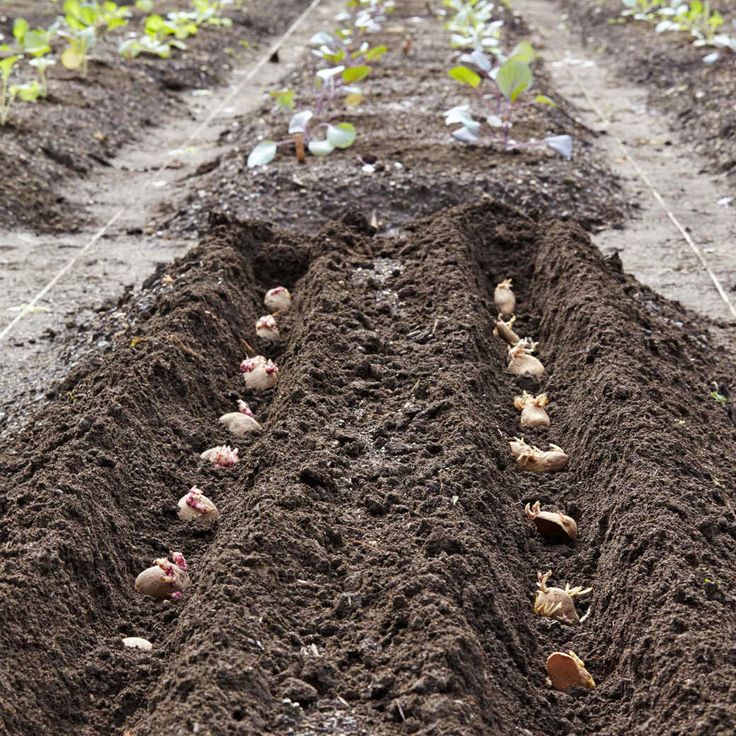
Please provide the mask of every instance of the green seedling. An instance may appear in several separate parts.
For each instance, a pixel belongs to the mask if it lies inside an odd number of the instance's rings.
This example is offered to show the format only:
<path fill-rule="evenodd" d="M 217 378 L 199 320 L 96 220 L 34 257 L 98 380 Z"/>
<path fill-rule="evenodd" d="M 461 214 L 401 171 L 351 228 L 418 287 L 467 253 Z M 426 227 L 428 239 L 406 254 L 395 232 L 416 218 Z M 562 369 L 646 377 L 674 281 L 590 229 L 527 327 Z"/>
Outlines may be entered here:
<path fill-rule="evenodd" d="M 522 41 L 508 57 L 495 63 L 483 52 L 477 49 L 470 54 L 465 54 L 459 59 L 475 67 L 477 71 L 465 65 L 456 66 L 449 70 L 449 76 L 459 83 L 470 88 L 477 94 L 483 114 L 475 118 L 467 104 L 454 107 L 444 113 L 446 125 L 456 127 L 452 131 L 452 136 L 461 142 L 472 144 L 480 142 L 484 136 L 507 151 L 545 145 L 569 160 L 572 156 L 573 139 L 568 135 L 548 136 L 541 140 L 518 141 L 511 136 L 514 118 L 521 109 L 533 105 L 555 106 L 554 102 L 545 95 L 536 95 L 532 97 L 528 94 L 533 86 L 533 74 L 531 68 L 534 52 L 530 44 Z M 483 92 L 486 87 L 492 88 L 490 95 Z"/>
<path fill-rule="evenodd" d="M 7 122 L 10 111 L 15 96 L 10 80 L 16 65 L 21 57 L 18 55 L 12 55 L 0 60 L 0 126 L 4 126 Z"/>

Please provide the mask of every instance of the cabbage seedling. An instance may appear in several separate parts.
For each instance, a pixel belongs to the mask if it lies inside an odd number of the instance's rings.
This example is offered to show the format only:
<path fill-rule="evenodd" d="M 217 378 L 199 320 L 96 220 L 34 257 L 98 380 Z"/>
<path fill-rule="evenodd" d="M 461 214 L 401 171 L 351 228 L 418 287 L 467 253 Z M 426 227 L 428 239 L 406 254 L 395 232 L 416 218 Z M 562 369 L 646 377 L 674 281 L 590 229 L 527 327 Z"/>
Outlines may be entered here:
<path fill-rule="evenodd" d="M 500 53 L 500 40 L 503 20 L 492 20 L 493 3 L 483 0 L 445 0 L 444 5 L 454 11 L 453 17 L 445 24 L 446 29 L 450 31 L 451 35 L 450 41 L 453 48 L 460 49 L 472 49 L 487 50 L 495 54 Z"/>
<path fill-rule="evenodd" d="M 535 397 L 524 390 L 523 395 L 515 397 L 514 402 L 515 408 L 521 412 L 520 422 L 521 426 L 546 427 L 550 425 L 550 420 L 545 408 L 548 403 L 548 398 L 546 393 L 539 394 Z"/>
<path fill-rule="evenodd" d="M 478 72 L 464 65 L 458 65 L 449 70 L 449 76 L 459 83 L 472 89 L 477 95 L 482 107 L 481 120 L 475 119 L 468 104 L 454 107 L 444 113 L 446 125 L 461 125 L 452 130 L 452 136 L 463 143 L 477 143 L 485 136 L 505 151 L 542 146 L 547 146 L 568 160 L 572 158 L 572 138 L 568 135 L 549 136 L 541 140 L 531 139 L 523 142 L 514 140 L 511 136 L 514 115 L 523 108 L 537 104 L 555 107 L 555 103 L 545 95 L 538 95 L 528 100 L 523 98 L 533 85 L 533 76 L 530 65 L 535 55 L 529 42 L 522 42 L 512 51 L 511 55 L 497 65 L 482 51 L 477 49 L 470 54 L 464 54 L 460 60 L 477 67 Z M 485 86 L 491 86 L 491 94 L 486 95 L 480 87 L 483 82 Z"/>
<path fill-rule="evenodd" d="M 148 568 L 139 574 L 135 582 L 135 590 L 140 593 L 151 597 L 157 600 L 174 599 L 179 599 L 183 591 L 190 586 L 190 579 L 187 571 L 188 565 L 183 555 L 178 552 L 171 552 L 172 562 L 166 557 L 154 560 L 154 565 Z"/>
<path fill-rule="evenodd" d="M 227 445 L 212 447 L 205 451 L 200 455 L 201 459 L 211 462 L 214 466 L 227 468 L 236 465 L 239 461 L 237 448 L 234 449 Z"/>
<path fill-rule="evenodd" d="M 513 325 L 516 320 L 515 315 L 508 321 L 504 321 L 501 314 L 499 315 L 494 330 L 494 335 L 501 337 L 509 346 L 515 346 L 521 339 L 513 330 Z"/>
<path fill-rule="evenodd" d="M 292 298 L 290 292 L 284 286 L 277 286 L 267 291 L 264 300 L 264 305 L 273 315 L 281 312 L 286 312 L 290 307 Z"/>
<path fill-rule="evenodd" d="M 213 522 L 219 518 L 219 513 L 214 503 L 208 498 L 194 485 L 188 493 L 179 500 L 178 505 L 178 515 L 181 520 L 188 521 L 203 522 L 208 524 Z"/>
<path fill-rule="evenodd" d="M 269 314 L 261 317 L 256 321 L 255 327 L 257 336 L 263 339 L 273 341 L 278 340 L 279 336 L 279 331 L 274 316 Z"/>
<path fill-rule="evenodd" d="M 575 609 L 574 598 L 582 596 L 591 592 L 592 588 L 583 589 L 582 587 L 571 588 L 567 583 L 564 589 L 548 586 L 547 582 L 553 573 L 549 570 L 546 574 L 538 573 L 537 590 L 534 603 L 534 610 L 535 614 L 553 619 L 562 623 L 572 625 L 579 624 L 580 620 Z"/>
<path fill-rule="evenodd" d="M 243 360 L 240 365 L 240 372 L 242 373 L 246 388 L 256 391 L 262 391 L 267 390 L 275 386 L 278 380 L 278 367 L 269 359 L 267 360 L 262 354 L 254 357 Z"/>
<path fill-rule="evenodd" d="M 508 362 L 507 369 L 509 373 L 520 376 L 529 376 L 537 378 L 541 378 L 544 374 L 545 370 L 543 365 L 540 360 L 531 354 L 536 347 L 536 343 L 532 342 L 528 339 L 520 340 L 514 347 L 509 346 L 508 351 Z"/>
<path fill-rule="evenodd" d="M 238 399 L 238 412 L 232 412 L 222 415 L 219 420 L 234 436 L 241 437 L 249 433 L 262 431 L 262 427 L 256 419 L 252 411 L 246 402 Z"/>
<path fill-rule="evenodd" d="M 574 519 L 560 512 L 542 511 L 540 502 L 536 501 L 533 506 L 526 504 L 525 509 L 525 513 L 528 519 L 533 522 L 538 533 L 545 538 L 551 541 L 560 542 L 575 541 L 577 537 L 577 525 Z"/>
<path fill-rule="evenodd" d="M 501 315 L 507 317 L 514 314 L 516 303 L 515 295 L 512 289 L 512 279 L 506 279 L 497 284 L 494 290 L 494 302 Z"/>
<path fill-rule="evenodd" d="M 536 447 L 528 445 L 523 438 L 514 438 L 509 444 L 518 466 L 524 470 L 541 473 L 561 471 L 567 466 L 569 459 L 568 455 L 558 446 L 550 443 L 549 450 L 543 451 Z"/>
<path fill-rule="evenodd" d="M 548 657 L 546 664 L 548 676 L 548 684 L 558 690 L 565 691 L 577 687 L 596 689 L 595 681 L 585 667 L 584 662 L 571 650 L 566 653 L 554 652 Z"/>

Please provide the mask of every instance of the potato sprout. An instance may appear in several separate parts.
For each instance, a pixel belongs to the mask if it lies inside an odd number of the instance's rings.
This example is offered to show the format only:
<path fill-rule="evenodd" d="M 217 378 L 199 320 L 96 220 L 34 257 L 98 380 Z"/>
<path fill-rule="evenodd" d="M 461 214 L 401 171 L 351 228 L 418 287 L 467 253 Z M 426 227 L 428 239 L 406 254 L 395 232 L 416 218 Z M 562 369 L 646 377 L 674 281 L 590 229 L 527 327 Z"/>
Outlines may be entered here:
<path fill-rule="evenodd" d="M 204 460 L 211 462 L 215 466 L 228 468 L 235 465 L 239 462 L 238 453 L 238 449 L 224 445 L 211 448 L 203 452 L 200 457 Z"/>
<path fill-rule="evenodd" d="M 567 466 L 569 459 L 568 455 L 558 446 L 550 443 L 549 450 L 543 451 L 536 447 L 528 445 L 523 438 L 515 438 L 509 444 L 518 466 L 525 470 L 542 473 L 560 471 Z"/>
<path fill-rule="evenodd" d="M 278 377 L 278 368 L 271 360 L 267 360 L 264 356 L 259 355 L 254 357 L 243 360 L 240 366 L 240 371 L 243 375 L 246 388 L 256 391 L 263 391 L 271 388 L 277 383 Z"/>
<path fill-rule="evenodd" d="M 546 664 L 548 675 L 547 683 L 559 691 L 566 691 L 575 687 L 581 687 L 595 690 L 595 681 L 585 667 L 583 662 L 572 650 L 566 653 L 560 652 L 553 652 L 548 658 Z"/>
<path fill-rule="evenodd" d="M 262 428 L 247 403 L 238 399 L 238 411 L 224 414 L 219 419 L 220 423 L 224 425 L 231 433 L 237 437 L 241 437 L 248 433 L 261 431 Z"/>
<path fill-rule="evenodd" d="M 258 319 L 255 326 L 257 336 L 260 338 L 273 341 L 279 339 L 279 332 L 275 318 L 271 315 L 265 315 Z"/>
<path fill-rule="evenodd" d="M 508 345 L 513 347 L 519 343 L 521 339 L 513 330 L 513 325 L 517 317 L 513 316 L 509 321 L 504 321 L 502 315 L 499 315 L 494 330 L 494 335 L 501 337 Z"/>
<path fill-rule="evenodd" d="M 540 360 L 531 354 L 536 348 L 536 343 L 527 339 L 519 341 L 515 346 L 509 346 L 508 351 L 508 360 L 507 371 L 515 375 L 522 376 L 531 376 L 537 378 L 541 378 L 544 374 L 545 370 L 543 365 Z"/>
<path fill-rule="evenodd" d="M 546 427 L 550 425 L 550 420 L 545 408 L 548 403 L 548 398 L 546 393 L 539 394 L 535 397 L 524 390 L 523 395 L 515 397 L 514 402 L 515 409 L 521 411 L 520 426 L 542 427 Z"/>
<path fill-rule="evenodd" d="M 591 592 L 591 588 L 576 587 L 572 588 L 567 583 L 564 589 L 547 586 L 547 581 L 552 574 L 550 570 L 546 573 L 538 573 L 537 591 L 534 603 L 534 610 L 535 614 L 553 619 L 562 623 L 573 625 L 581 622 L 575 609 L 574 598 L 585 595 Z"/>
<path fill-rule="evenodd" d="M 273 314 L 288 311 L 291 304 L 291 296 L 289 290 L 282 286 L 278 286 L 269 290 L 266 294 L 264 300 L 265 307 Z"/>
<path fill-rule="evenodd" d="M 512 316 L 515 310 L 516 300 L 511 287 L 512 283 L 512 279 L 507 279 L 500 282 L 494 289 L 494 302 L 502 316 Z"/>
<path fill-rule="evenodd" d="M 577 537 L 577 525 L 574 519 L 566 515 L 559 512 L 541 511 L 540 502 L 538 501 L 532 506 L 526 503 L 525 512 L 527 516 L 534 524 L 540 535 L 552 541 L 575 541 Z"/>
<path fill-rule="evenodd" d="M 148 568 L 139 574 L 135 582 L 135 590 L 140 593 L 151 597 L 157 600 L 174 599 L 179 599 L 183 592 L 190 584 L 190 579 L 187 571 L 188 565 L 183 555 L 178 552 L 171 552 L 172 562 L 166 557 L 154 560 L 154 565 Z"/>
<path fill-rule="evenodd" d="M 188 493 L 179 500 L 178 505 L 178 514 L 181 519 L 185 521 L 202 521 L 208 523 L 214 522 L 219 517 L 219 513 L 214 503 L 208 498 L 194 485 Z"/>

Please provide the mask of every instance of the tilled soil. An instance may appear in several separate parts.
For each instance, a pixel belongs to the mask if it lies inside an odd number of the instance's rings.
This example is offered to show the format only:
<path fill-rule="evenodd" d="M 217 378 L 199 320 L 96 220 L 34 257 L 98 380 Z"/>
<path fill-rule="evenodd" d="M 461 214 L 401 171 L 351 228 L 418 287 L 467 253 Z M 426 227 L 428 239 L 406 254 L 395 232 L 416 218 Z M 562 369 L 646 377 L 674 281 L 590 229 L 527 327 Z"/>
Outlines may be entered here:
<path fill-rule="evenodd" d="M 622 275 L 617 259 L 604 260 L 576 224 L 531 220 L 498 204 L 457 208 L 410 225 L 405 237 L 378 238 L 361 218 L 350 216 L 310 237 L 216 217 L 204 244 L 147 286 L 155 313 L 134 332 L 117 338 L 112 352 L 73 371 L 52 403 L 23 434 L 0 448 L 4 489 L 1 523 L 1 731 L 10 734 L 396 734 L 708 734 L 734 733 L 735 615 L 729 576 L 736 560 L 733 494 L 736 433 L 728 412 L 707 396 L 715 380 L 724 394 L 733 383 L 733 355 L 716 350 L 707 324 Z M 244 393 L 237 366 L 250 345 L 278 361 L 281 380 L 274 391 L 249 399 L 265 430 L 239 443 L 241 464 L 218 472 L 198 461 L 200 451 L 227 440 L 216 420 Z M 551 428 L 526 434 L 530 442 L 560 444 L 572 457 L 568 471 L 550 476 L 523 474 L 512 462 L 507 440 L 520 432 L 512 398 L 522 389 L 549 391 Z M 515 279 L 520 332 L 536 337 L 549 376 L 538 385 L 505 374 L 505 348 L 493 334 L 493 286 L 505 276 Z M 194 585 L 179 602 L 154 603 L 133 592 L 134 575 L 171 548 L 188 556 Z M 533 617 L 531 604 L 537 572 L 549 569 L 559 584 L 592 586 L 593 592 L 578 609 L 591 615 L 576 628 Z M 598 683 L 597 690 L 560 695 L 545 686 L 544 660 L 553 649 L 577 651 Z M 575 546 L 545 544 L 523 518 L 523 505 L 536 500 L 573 515 L 581 532 Z M 253 332 L 264 292 L 280 282 L 296 295 L 275 348 L 259 342 Z M 176 519 L 176 501 L 194 482 L 219 505 L 222 520 L 210 531 L 195 530 Z M 150 654 L 121 647 L 126 635 L 146 636 L 155 644 Z"/>
<path fill-rule="evenodd" d="M 188 39 L 186 52 L 174 51 L 168 61 L 143 55 L 128 63 L 121 60 L 117 47 L 129 31 L 140 31 L 144 15 L 137 12 L 126 27 L 103 37 L 93 51 L 87 79 L 59 64 L 49 69 L 49 96 L 33 104 L 14 103 L 7 126 L 0 127 L 0 228 L 25 228 L 37 232 L 63 232 L 76 230 L 87 221 L 85 204 L 62 193 L 72 191 L 74 181 L 88 175 L 96 167 L 109 166 L 122 145 L 145 138 L 146 131 L 170 118 L 188 114 L 181 93 L 222 84 L 236 62 L 248 53 L 241 44 L 257 46 L 274 33 L 285 30 L 291 20 L 308 5 L 308 0 L 279 0 L 279 13 L 274 13 L 272 3 L 250 0 L 246 7 L 229 9 L 227 15 L 233 22 L 232 28 L 202 28 L 197 35 Z M 33 26 L 47 27 L 60 12 L 56 4 L 16 1 L 3 8 L 0 32 L 10 39 L 13 19 L 24 16 Z M 158 3 L 157 12 L 189 8 L 190 2 Z"/>
<path fill-rule="evenodd" d="M 470 103 L 479 119 L 493 110 L 478 103 L 478 95 L 449 78 L 448 70 L 458 63 L 459 52 L 451 49 L 439 4 L 431 5 L 422 0 L 405 0 L 398 4 L 384 30 L 370 38 L 372 45 L 384 44 L 390 51 L 376 63 L 370 76 L 361 85 L 367 100 L 357 108 L 335 109 L 334 120 L 354 123 L 358 140 L 349 150 L 332 154 L 327 160 L 308 157 L 305 165 L 298 165 L 293 149 L 284 151 L 267 168 L 249 169 L 246 163 L 248 154 L 261 138 L 284 139 L 290 114 L 274 109 L 273 98 L 267 97 L 259 112 L 237 120 L 221 142 L 230 149 L 180 202 L 169 203 L 156 220 L 175 234 L 194 235 L 206 232 L 208 213 L 215 209 L 241 217 L 271 220 L 287 226 L 315 231 L 332 218 L 340 218 L 346 210 L 357 207 L 384 230 L 392 231 L 419 216 L 430 215 L 445 206 L 491 200 L 520 206 L 533 215 L 578 220 L 592 229 L 620 225 L 626 206 L 619 184 L 592 148 L 594 133 L 576 122 L 576 110 L 557 94 L 548 79 L 541 61 L 536 62 L 534 94 L 547 94 L 559 107 L 531 106 L 516 112 L 512 133 L 519 142 L 567 133 L 574 137 L 574 161 L 566 161 L 543 146 L 505 153 L 495 144 L 465 145 L 453 139 L 442 114 L 454 106 Z M 297 111 L 313 105 L 315 61 L 305 54 L 305 67 L 285 78 L 283 87 L 295 90 Z M 530 35 L 522 18 L 501 6 L 497 10 L 504 23 L 504 46 L 508 51 Z"/>
<path fill-rule="evenodd" d="M 568 12 L 573 28 L 578 29 L 587 44 L 606 55 L 618 67 L 621 77 L 649 87 L 651 103 L 661 111 L 673 114 L 676 123 L 674 130 L 684 142 L 712 160 L 714 171 L 727 173 L 732 186 L 736 180 L 736 107 L 731 103 L 733 90 L 736 85 L 736 56 L 728 50 L 721 50 L 720 59 L 713 65 L 705 64 L 702 59 L 715 49 L 708 47 L 695 47 L 688 33 L 655 33 L 653 24 L 631 20 L 619 23 L 622 3 L 618 0 L 563 0 L 561 6 Z M 736 1 L 720 0 L 710 6 L 721 11 L 727 20 L 721 31 L 733 35 L 732 20 L 736 20 Z"/>

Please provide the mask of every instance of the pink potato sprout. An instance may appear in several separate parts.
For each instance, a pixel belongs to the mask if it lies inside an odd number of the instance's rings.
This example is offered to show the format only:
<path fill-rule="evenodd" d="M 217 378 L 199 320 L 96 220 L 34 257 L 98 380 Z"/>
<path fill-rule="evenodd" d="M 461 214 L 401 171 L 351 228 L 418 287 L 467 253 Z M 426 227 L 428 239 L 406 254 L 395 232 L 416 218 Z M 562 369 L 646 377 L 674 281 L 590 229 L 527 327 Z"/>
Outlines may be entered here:
<path fill-rule="evenodd" d="M 256 420 L 254 414 L 246 402 L 238 399 L 238 411 L 224 414 L 219 419 L 220 423 L 224 425 L 234 436 L 241 437 L 252 432 L 258 432 L 262 430 L 260 423 Z"/>
<path fill-rule="evenodd" d="M 188 565 L 183 555 L 179 552 L 171 552 L 171 561 L 166 557 L 154 560 L 154 565 L 141 572 L 135 580 L 135 591 L 158 600 L 172 599 L 177 600 L 181 597 L 183 591 L 190 586 L 191 582 L 187 571 Z"/>
<path fill-rule="evenodd" d="M 255 329 L 258 337 L 267 340 L 274 341 L 279 338 L 279 332 L 276 320 L 273 315 L 269 314 L 261 317 L 256 321 Z"/>
<path fill-rule="evenodd" d="M 261 355 L 243 360 L 240 365 L 240 371 L 243 375 L 244 382 L 247 388 L 254 391 L 265 391 L 275 386 L 278 380 L 279 367 L 270 360 Z"/>
<path fill-rule="evenodd" d="M 219 513 L 214 503 L 208 498 L 194 485 L 188 493 L 179 500 L 178 505 L 178 514 L 181 519 L 185 521 L 189 521 L 211 523 L 219 518 Z"/>
<path fill-rule="evenodd" d="M 228 468 L 236 465 L 239 461 L 237 448 L 234 449 L 227 445 L 212 447 L 203 452 L 200 457 L 218 467 Z"/>
<path fill-rule="evenodd" d="M 284 286 L 277 286 L 267 291 L 263 301 L 266 308 L 271 314 L 275 314 L 288 311 L 290 307 L 292 298 L 290 292 Z"/>

